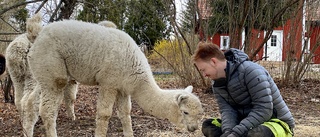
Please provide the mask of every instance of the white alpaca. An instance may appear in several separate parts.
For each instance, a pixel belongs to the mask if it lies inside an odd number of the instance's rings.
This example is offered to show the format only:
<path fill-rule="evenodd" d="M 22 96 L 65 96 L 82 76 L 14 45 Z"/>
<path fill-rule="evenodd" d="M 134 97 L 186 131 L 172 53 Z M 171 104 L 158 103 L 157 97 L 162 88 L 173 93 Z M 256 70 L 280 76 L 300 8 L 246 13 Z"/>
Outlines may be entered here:
<path fill-rule="evenodd" d="M 25 134 L 31 137 L 33 132 L 34 125 L 38 119 L 39 115 L 40 92 L 37 89 L 35 93 L 33 91 L 37 82 L 33 78 L 30 72 L 29 67 L 27 60 L 27 56 L 29 49 L 32 45 L 32 43 L 42 28 L 41 21 L 41 14 L 37 14 L 31 18 L 27 19 L 27 33 L 21 35 L 14 39 L 9 45 L 6 50 L 6 64 L 8 72 L 12 80 L 15 91 L 15 104 L 21 118 L 23 127 L 24 130 L 28 132 Z M 64 97 L 67 113 L 73 120 L 75 120 L 74 107 L 74 102 L 76 98 L 77 89 L 77 85 L 75 81 L 71 80 L 67 85 L 64 90 L 66 91 Z"/>
<path fill-rule="evenodd" d="M 68 77 L 72 77 L 77 81 L 86 85 L 98 85 L 99 89 L 97 105 L 95 137 L 105 137 L 107 132 L 108 124 L 112 113 L 114 102 L 118 108 L 118 116 L 122 122 L 124 136 L 133 136 L 132 126 L 130 113 L 131 111 L 131 98 L 137 102 L 145 111 L 159 118 L 166 118 L 179 127 L 188 129 L 190 131 L 195 131 L 198 127 L 199 114 L 203 112 L 200 100 L 192 93 L 192 85 L 185 89 L 169 90 L 160 89 L 153 77 L 150 67 L 145 56 L 130 36 L 122 31 L 114 28 L 106 28 L 101 25 L 70 20 L 66 21 L 55 22 L 44 27 L 35 41 L 34 46 L 31 47 L 28 57 L 31 72 L 37 81 L 36 90 L 41 90 L 40 115 L 44 123 L 47 137 L 56 137 L 56 121 L 59 103 L 63 96 L 62 90 L 68 82 Z"/>

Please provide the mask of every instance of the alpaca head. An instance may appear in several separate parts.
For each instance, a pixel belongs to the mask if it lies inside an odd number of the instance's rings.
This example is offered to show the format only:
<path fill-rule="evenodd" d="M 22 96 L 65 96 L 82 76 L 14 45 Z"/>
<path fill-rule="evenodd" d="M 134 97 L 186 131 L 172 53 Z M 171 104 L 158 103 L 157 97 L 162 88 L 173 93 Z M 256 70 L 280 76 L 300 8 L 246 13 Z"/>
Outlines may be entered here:
<path fill-rule="evenodd" d="M 33 17 L 27 19 L 26 25 L 27 35 L 28 38 L 31 43 L 33 43 L 36 38 L 41 30 L 42 30 L 42 24 L 41 26 L 42 17 L 40 13 L 35 14 Z"/>
<path fill-rule="evenodd" d="M 117 28 L 117 27 L 113 22 L 105 20 L 106 21 L 102 21 L 98 23 L 99 25 L 109 28 Z"/>
<path fill-rule="evenodd" d="M 175 124 L 179 127 L 182 128 L 186 128 L 187 130 L 192 132 L 198 129 L 198 123 L 201 118 L 201 115 L 203 112 L 202 106 L 200 101 L 198 97 L 191 93 L 193 88 L 192 86 L 189 86 L 182 92 L 187 94 L 178 94 L 176 98 L 179 108 L 179 114 L 180 114 Z"/>

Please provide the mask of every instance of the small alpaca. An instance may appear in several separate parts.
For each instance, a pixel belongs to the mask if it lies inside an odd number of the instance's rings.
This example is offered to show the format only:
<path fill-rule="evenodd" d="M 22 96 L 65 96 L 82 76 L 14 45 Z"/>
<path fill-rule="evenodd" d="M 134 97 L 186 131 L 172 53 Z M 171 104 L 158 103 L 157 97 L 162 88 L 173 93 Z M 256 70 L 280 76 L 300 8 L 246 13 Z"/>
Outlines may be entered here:
<path fill-rule="evenodd" d="M 12 41 L 9 45 L 6 50 L 6 64 L 8 72 L 12 80 L 15 91 L 15 98 L 14 102 L 17 109 L 20 115 L 22 122 L 23 129 L 28 132 L 24 135 L 32 136 L 34 126 L 39 116 L 39 110 L 40 94 L 39 90 L 34 90 L 37 92 L 33 92 L 36 82 L 33 78 L 30 72 L 28 63 L 27 59 L 27 55 L 31 46 L 32 48 L 32 43 L 42 28 L 41 21 L 41 14 L 36 14 L 31 18 L 27 19 L 27 23 L 26 27 L 28 32 L 19 36 Z M 74 80 L 70 80 L 66 87 L 63 89 L 65 90 L 64 99 L 66 106 L 67 114 L 75 121 L 74 106 L 74 102 L 76 98 L 77 88 L 77 84 Z"/>
<path fill-rule="evenodd" d="M 54 22 L 44 27 L 30 49 L 28 56 L 30 70 L 37 82 L 35 90 L 41 91 L 40 108 L 40 115 L 43 121 L 47 137 L 57 137 L 56 124 L 59 102 L 61 102 L 63 95 L 62 89 L 68 84 L 68 77 L 72 77 L 78 82 L 85 85 L 98 85 L 99 89 L 97 105 L 95 137 L 105 137 L 107 134 L 108 125 L 112 112 L 115 103 L 118 108 L 118 116 L 122 123 L 124 137 L 133 136 L 132 126 L 130 113 L 131 111 L 131 98 L 136 101 L 143 110 L 159 118 L 166 118 L 180 128 L 185 128 L 190 131 L 195 131 L 198 127 L 198 121 L 203 110 L 199 98 L 192 93 L 193 86 L 189 86 L 185 89 L 165 90 L 159 87 L 153 77 L 151 69 L 146 58 L 135 42 L 129 35 L 122 31 L 114 28 L 106 28 L 101 25 L 72 20 L 64 20 L 66 21 Z"/>

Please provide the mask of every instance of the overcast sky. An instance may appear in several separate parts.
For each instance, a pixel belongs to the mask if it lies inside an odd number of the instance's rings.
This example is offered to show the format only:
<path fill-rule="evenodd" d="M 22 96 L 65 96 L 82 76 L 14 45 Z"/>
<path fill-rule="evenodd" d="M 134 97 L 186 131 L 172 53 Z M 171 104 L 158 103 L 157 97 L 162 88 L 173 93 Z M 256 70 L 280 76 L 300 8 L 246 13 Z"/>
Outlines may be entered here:
<path fill-rule="evenodd" d="M 185 10 L 185 7 L 187 0 L 175 0 L 178 17 L 178 19 L 180 19 L 181 13 L 181 11 Z"/>

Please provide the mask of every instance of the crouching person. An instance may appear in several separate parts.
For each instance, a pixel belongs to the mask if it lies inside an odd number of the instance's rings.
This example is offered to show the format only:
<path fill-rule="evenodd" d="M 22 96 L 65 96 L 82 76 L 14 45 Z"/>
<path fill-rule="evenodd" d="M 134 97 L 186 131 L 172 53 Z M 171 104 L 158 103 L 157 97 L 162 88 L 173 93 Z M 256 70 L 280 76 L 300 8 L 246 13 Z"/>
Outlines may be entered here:
<path fill-rule="evenodd" d="M 202 127 L 203 134 L 207 137 L 289 137 L 293 136 L 293 129 L 295 125 L 293 117 L 289 109 L 284 101 L 276 84 L 266 69 L 259 65 L 249 60 L 248 55 L 237 49 L 232 48 L 223 53 L 219 48 L 219 47 L 211 43 L 200 42 L 192 59 L 195 64 L 204 76 L 210 78 L 213 82 L 212 89 L 219 107 L 221 119 L 215 118 L 210 118 L 204 121 Z"/>

